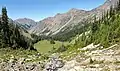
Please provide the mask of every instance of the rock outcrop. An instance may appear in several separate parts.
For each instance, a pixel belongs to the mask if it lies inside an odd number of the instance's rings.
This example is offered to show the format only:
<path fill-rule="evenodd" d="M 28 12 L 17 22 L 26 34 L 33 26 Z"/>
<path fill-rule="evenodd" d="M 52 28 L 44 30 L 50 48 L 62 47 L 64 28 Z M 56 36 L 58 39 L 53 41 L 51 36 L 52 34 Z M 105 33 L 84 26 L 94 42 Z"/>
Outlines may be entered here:
<path fill-rule="evenodd" d="M 6 61 L 1 62 L 0 65 L 0 71 L 40 71 L 41 69 L 40 65 L 42 64 L 38 63 L 28 63 L 30 62 L 26 63 L 25 64 L 25 59 L 23 58 L 22 60 L 22 58 L 18 60 L 17 59 L 13 59 Z"/>
<path fill-rule="evenodd" d="M 86 47 L 78 50 L 84 50 L 84 52 L 80 52 L 80 54 L 79 54 L 71 60 L 70 61 L 66 61 L 65 65 L 61 68 L 57 70 L 60 71 L 120 71 L 120 54 L 119 56 L 120 52 L 120 48 L 119 47 L 120 45 L 116 44 L 108 48 L 105 48 L 105 49 L 101 46 L 97 46 L 97 47 L 94 45 L 92 46 L 92 44 L 88 46 L 92 47 L 90 46 L 94 47 L 95 48 L 90 49 L 92 48 L 87 48 L 86 50 Z"/>
<path fill-rule="evenodd" d="M 58 69 L 63 67 L 64 66 L 64 62 L 60 59 L 56 58 L 51 58 L 47 64 L 45 66 L 45 70 L 43 71 L 57 71 Z"/>

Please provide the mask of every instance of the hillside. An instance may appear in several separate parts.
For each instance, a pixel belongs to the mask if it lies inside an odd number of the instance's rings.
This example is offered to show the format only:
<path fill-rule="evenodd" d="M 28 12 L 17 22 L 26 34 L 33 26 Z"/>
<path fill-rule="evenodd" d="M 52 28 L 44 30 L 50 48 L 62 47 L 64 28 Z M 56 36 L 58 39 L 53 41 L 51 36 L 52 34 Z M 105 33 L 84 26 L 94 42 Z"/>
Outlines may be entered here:
<path fill-rule="evenodd" d="M 104 4 L 90 11 L 81 10 L 77 9 L 74 8 L 69 11 L 66 13 L 60 14 L 60 13 L 56 15 L 53 17 L 49 17 L 43 20 L 42 20 L 39 22 L 38 23 L 36 26 L 32 27 L 30 31 L 29 32 L 34 34 L 41 35 L 60 35 L 61 37 L 60 33 L 63 32 L 61 33 L 66 33 L 73 29 L 75 25 L 79 25 L 80 26 L 86 24 L 86 22 L 84 21 L 91 22 L 89 21 L 93 20 L 94 15 L 96 15 L 99 19 L 102 15 L 102 13 L 103 13 L 109 9 L 110 9 L 110 6 L 113 5 L 113 6 L 116 5 L 117 0 L 107 0 Z M 67 28 L 67 32 L 66 30 Z"/>

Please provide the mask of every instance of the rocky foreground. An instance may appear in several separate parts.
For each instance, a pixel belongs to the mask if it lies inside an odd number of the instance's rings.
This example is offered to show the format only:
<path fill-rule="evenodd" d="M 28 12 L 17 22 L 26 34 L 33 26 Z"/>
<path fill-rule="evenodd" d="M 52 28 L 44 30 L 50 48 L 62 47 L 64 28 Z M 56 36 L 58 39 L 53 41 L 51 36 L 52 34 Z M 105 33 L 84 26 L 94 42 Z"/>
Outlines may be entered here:
<path fill-rule="evenodd" d="M 68 61 L 60 59 L 58 56 L 52 57 L 50 58 L 46 61 L 40 61 L 34 62 L 36 61 L 30 62 L 26 62 L 27 58 L 14 59 L 4 60 L 0 62 L 0 71 L 120 71 L 120 46 L 117 44 L 114 45 L 108 48 L 103 48 L 103 47 L 99 45 L 94 45 L 92 44 L 80 49 L 78 49 L 80 52 L 77 56 Z M 76 52 L 72 53 L 75 54 L 75 53 Z"/>
<path fill-rule="evenodd" d="M 80 49 L 77 50 L 82 50 L 85 52 L 81 53 L 72 60 L 71 61 L 67 61 L 63 67 L 58 70 L 59 71 L 120 71 L 120 46 L 116 44 L 108 48 L 105 48 L 105 49 L 99 45 L 94 45 L 93 47 L 93 44 L 90 45 L 84 48 Z"/>

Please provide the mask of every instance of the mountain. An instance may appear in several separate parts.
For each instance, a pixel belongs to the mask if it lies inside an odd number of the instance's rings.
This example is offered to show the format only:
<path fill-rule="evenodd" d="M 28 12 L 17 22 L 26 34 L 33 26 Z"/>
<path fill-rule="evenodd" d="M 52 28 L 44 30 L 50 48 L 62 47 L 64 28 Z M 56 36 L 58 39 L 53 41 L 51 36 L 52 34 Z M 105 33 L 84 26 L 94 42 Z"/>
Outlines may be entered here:
<path fill-rule="evenodd" d="M 27 18 L 19 18 L 21 19 L 17 19 L 13 21 L 17 22 L 23 27 L 27 29 L 29 29 L 37 24 L 36 23 L 34 20 Z"/>
<path fill-rule="evenodd" d="M 82 10 L 76 9 L 74 8 L 70 10 L 66 13 L 61 14 L 59 13 L 53 17 L 49 17 L 44 19 L 44 20 L 39 21 L 38 24 L 31 28 L 29 31 L 31 33 L 39 35 L 54 35 L 58 34 L 59 36 L 59 32 L 63 31 L 62 32 L 65 33 L 64 31 L 66 31 L 66 29 L 69 31 L 73 29 L 75 25 L 79 25 L 80 26 L 85 24 L 85 21 L 90 22 L 90 20 L 92 20 L 94 16 L 98 16 L 96 17 L 101 18 L 102 14 L 108 10 L 109 10 L 111 6 L 115 6 L 118 0 L 107 0 L 104 4 L 96 8 L 89 11 Z"/>

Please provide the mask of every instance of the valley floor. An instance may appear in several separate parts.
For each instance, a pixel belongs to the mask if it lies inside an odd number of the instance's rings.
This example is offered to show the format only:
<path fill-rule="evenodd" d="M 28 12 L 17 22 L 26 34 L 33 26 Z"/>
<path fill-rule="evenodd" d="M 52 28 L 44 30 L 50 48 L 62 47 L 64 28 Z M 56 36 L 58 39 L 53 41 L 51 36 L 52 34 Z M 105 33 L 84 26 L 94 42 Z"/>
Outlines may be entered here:
<path fill-rule="evenodd" d="M 38 52 L 43 53 L 47 53 L 53 50 L 54 48 L 54 50 L 57 49 L 63 45 L 65 45 L 65 46 L 69 44 L 69 42 L 65 42 L 55 41 L 54 40 L 55 44 L 51 44 L 50 41 L 46 40 L 42 40 L 38 42 L 33 46 L 37 49 Z"/>

